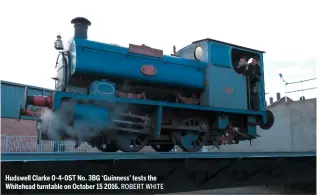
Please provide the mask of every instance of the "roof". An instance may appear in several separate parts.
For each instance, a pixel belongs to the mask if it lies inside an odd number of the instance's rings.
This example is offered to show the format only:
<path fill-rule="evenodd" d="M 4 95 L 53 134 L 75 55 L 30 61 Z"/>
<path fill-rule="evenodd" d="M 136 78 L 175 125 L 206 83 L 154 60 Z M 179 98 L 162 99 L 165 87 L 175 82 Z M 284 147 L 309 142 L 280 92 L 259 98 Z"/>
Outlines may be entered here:
<path fill-rule="evenodd" d="M 0 80 L 1 85 L 2 84 L 6 84 L 12 86 L 21 87 L 25 88 L 24 87 L 32 88 L 30 89 L 40 90 L 53 91 L 54 89 L 45 88 L 36 86 L 29 85 L 18 83 L 8 81 L 2 80 Z"/>
<path fill-rule="evenodd" d="M 236 47 L 237 48 L 250 50 L 255 52 L 264 53 L 266 52 L 264 51 L 258 50 L 245 47 L 229 43 L 221 41 L 208 38 L 204 39 L 202 39 L 197 41 L 191 42 L 194 43 L 198 43 L 204 41 L 209 41 L 221 44 L 228 45 L 232 47 Z"/>
<path fill-rule="evenodd" d="M 281 98 L 275 102 L 267 106 L 267 108 L 272 108 L 283 103 L 285 103 L 285 97 L 287 96 L 285 96 Z M 287 103 L 295 102 L 293 100 L 288 97 L 287 98 Z"/>

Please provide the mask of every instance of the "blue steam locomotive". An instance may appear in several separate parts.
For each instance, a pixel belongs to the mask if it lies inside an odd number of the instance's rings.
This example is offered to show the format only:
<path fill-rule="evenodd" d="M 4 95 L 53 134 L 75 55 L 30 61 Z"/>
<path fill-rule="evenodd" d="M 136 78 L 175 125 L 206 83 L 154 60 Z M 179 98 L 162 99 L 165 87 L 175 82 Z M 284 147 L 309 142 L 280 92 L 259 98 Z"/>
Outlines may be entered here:
<path fill-rule="evenodd" d="M 56 63 L 57 77 L 53 78 L 55 82 L 55 91 L 49 96 L 29 96 L 26 88 L 23 108 L 20 104 L 20 115 L 37 116 L 37 129 L 39 140 L 75 140 L 78 146 L 81 142 L 86 142 L 104 152 L 115 152 L 119 150 L 126 152 L 137 152 L 146 146 L 151 146 L 156 152 L 169 152 L 176 145 L 187 152 L 196 152 L 206 145 L 236 144 L 243 140 L 251 140 L 258 137 L 256 128 L 269 129 L 273 126 L 274 117 L 271 111 L 266 110 L 264 82 L 264 75 L 263 52 L 211 39 L 207 39 L 196 41 L 178 51 L 174 47 L 172 55 L 164 55 L 162 50 L 152 48 L 145 45 L 138 45 L 130 44 L 128 48 L 87 40 L 87 29 L 92 23 L 85 18 L 79 17 L 71 21 L 74 26 L 74 37 L 65 47 L 59 34 L 55 43 L 55 49 L 59 51 Z M 250 72 L 248 68 L 238 67 L 239 61 L 245 57 L 256 60 L 259 71 L 259 75 Z M 28 105 L 41 108 L 37 111 L 32 111 Z M 252 75 L 256 76 L 256 80 L 252 82 Z M 251 62 L 247 62 L 247 67 L 251 66 Z"/>

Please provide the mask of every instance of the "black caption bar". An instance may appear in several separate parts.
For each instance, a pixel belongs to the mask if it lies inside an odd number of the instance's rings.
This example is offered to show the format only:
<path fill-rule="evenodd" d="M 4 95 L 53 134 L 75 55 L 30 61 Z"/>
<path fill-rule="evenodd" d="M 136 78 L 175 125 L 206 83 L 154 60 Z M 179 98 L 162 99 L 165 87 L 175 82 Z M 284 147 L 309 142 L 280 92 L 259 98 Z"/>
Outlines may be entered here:
<path fill-rule="evenodd" d="M 165 189 L 165 184 L 160 180 L 158 176 L 148 173 L 141 173 L 125 170 L 124 166 L 110 166 L 110 163 L 97 163 L 67 162 L 49 162 L 51 163 L 33 162 L 24 163 L 22 162 L 10 162 L 6 163 L 2 163 L 1 170 L 1 190 L 2 194 L 59 194 L 63 193 L 72 194 L 90 194 L 94 193 L 113 194 L 128 194 L 163 193 Z"/>
<path fill-rule="evenodd" d="M 6 174 L 3 181 L 5 189 L 2 189 L 2 192 L 12 193 L 16 193 L 19 191 L 23 191 L 29 193 L 47 193 L 62 192 L 66 193 L 71 192 L 73 193 L 77 191 L 95 191 L 140 191 L 145 191 L 164 190 L 164 183 L 157 183 L 157 177 L 150 175 L 142 175 L 138 176 L 134 175 L 123 175 L 119 176 L 113 175 L 82 175 L 78 174 L 66 175 L 44 175 L 30 174 L 24 175 L 10 174 Z"/>

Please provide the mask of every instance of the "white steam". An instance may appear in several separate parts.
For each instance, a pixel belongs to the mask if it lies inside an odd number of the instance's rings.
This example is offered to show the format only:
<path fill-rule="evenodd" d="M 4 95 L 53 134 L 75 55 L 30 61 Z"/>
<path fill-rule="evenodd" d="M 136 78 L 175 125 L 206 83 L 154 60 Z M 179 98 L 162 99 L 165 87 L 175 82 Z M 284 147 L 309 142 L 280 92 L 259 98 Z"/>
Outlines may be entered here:
<path fill-rule="evenodd" d="M 108 123 L 108 119 L 102 118 L 98 116 L 93 116 L 88 113 L 84 113 L 86 114 L 78 116 L 82 118 L 78 120 L 74 120 L 75 108 L 75 104 L 71 102 L 66 102 L 68 103 L 64 103 L 58 111 L 53 112 L 49 109 L 46 108 L 42 109 L 42 114 L 40 118 L 41 124 L 40 128 L 43 134 L 47 135 L 49 139 L 54 140 L 63 140 L 67 138 L 74 140 L 78 142 L 85 142 L 89 140 L 93 137 L 103 132 L 106 127 Z"/>

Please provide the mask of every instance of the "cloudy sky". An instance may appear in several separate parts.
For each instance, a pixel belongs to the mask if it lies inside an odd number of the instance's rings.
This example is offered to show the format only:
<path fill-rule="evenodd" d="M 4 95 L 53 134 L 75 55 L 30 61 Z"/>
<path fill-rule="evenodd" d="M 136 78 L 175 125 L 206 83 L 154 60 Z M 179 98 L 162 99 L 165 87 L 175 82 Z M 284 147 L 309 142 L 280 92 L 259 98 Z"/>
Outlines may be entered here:
<path fill-rule="evenodd" d="M 91 40 L 128 46 L 129 43 L 138 44 L 145 44 L 156 48 L 163 49 L 166 54 L 171 54 L 173 44 L 179 49 L 198 39 L 211 38 L 244 46 L 266 51 L 265 57 L 266 91 L 275 96 L 276 92 L 284 93 L 284 87 L 281 83 L 278 74 L 282 73 L 288 82 L 312 78 L 316 77 L 316 66 L 317 44 L 319 32 L 316 28 L 317 21 L 316 10 L 316 1 L 309 0 L 303 1 L 273 1 L 269 0 L 249 1 L 224 0 L 220 1 L 195 1 L 179 0 L 143 1 L 133 0 L 123 1 L 119 0 L 113 1 L 70 1 L 61 1 L 10 0 L 0 3 L 0 15 L 3 21 L 1 23 L 2 52 L 0 78 L 3 80 L 49 88 L 54 88 L 54 82 L 50 78 L 55 76 L 55 62 L 57 54 L 53 46 L 57 33 L 61 33 L 65 43 L 73 34 L 73 26 L 69 23 L 74 17 L 81 16 L 88 18 L 92 23 L 88 35 Z M 307 98 L 316 96 L 315 89 L 304 94 Z M 316 86 L 316 82 L 303 83 L 305 88 Z M 301 88 L 299 84 L 291 87 L 287 90 L 296 90 Z M 288 95 L 296 100 L 302 93 Z"/>

